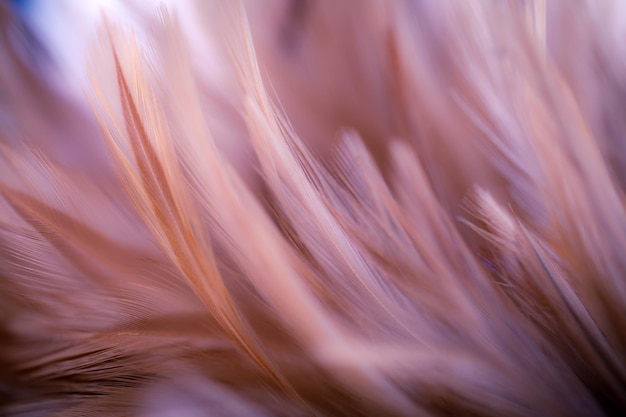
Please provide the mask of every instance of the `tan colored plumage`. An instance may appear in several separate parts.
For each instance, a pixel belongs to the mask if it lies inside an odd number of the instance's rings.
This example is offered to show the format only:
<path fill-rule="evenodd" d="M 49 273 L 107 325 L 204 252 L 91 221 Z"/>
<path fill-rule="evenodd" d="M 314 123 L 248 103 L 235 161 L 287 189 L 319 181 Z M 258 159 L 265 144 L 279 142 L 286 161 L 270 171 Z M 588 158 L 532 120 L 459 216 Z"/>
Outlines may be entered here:
<path fill-rule="evenodd" d="M 0 5 L 0 19 L 7 24 L 0 43 L 0 211 L 0 414 L 11 416 L 197 416 L 309 416 L 617 416 L 626 412 L 626 227 L 621 110 L 623 77 L 621 4 L 613 1 L 495 1 L 271 0 L 195 2 L 193 8 L 206 24 L 194 39 L 175 12 L 164 7 L 132 32 L 108 16 L 90 49 L 85 100 L 77 102 L 54 87 L 61 80 L 25 63 L 26 46 L 10 36 L 20 32 L 8 6 Z M 224 71 L 213 73 L 203 66 L 208 56 Z M 579 39 L 576 50 L 565 39 Z"/>

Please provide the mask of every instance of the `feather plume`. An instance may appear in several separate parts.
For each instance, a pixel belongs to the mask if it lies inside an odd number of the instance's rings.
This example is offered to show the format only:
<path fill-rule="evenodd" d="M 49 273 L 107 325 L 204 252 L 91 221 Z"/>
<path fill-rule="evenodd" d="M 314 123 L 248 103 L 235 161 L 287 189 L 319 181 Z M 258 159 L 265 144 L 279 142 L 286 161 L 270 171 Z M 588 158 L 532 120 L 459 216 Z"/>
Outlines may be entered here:
<path fill-rule="evenodd" d="M 152 15 L 130 7 L 139 18 L 133 30 L 104 15 L 89 52 L 84 100 L 63 91 L 64 76 L 13 7 L 0 3 L 0 371 L 0 414 L 10 416 L 312 416 L 617 416 L 626 413 L 626 215 L 624 196 L 626 156 L 622 142 L 624 7 L 616 1 L 523 0 L 482 2 L 383 0 L 333 2 L 324 0 L 192 1 L 179 8 L 162 6 Z"/>

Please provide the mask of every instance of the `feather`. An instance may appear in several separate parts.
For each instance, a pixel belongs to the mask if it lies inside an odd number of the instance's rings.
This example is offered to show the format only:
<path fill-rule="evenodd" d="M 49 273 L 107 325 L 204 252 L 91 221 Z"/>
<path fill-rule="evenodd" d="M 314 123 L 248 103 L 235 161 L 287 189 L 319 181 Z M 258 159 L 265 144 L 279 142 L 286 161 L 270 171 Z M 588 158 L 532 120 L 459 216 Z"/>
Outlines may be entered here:
<path fill-rule="evenodd" d="M 29 30 L 9 5 L 1 5 L 0 70 L 0 414 L 10 416 L 165 416 L 169 415 L 302 416 L 309 415 L 384 416 L 597 416 L 622 415 L 626 409 L 626 325 L 624 155 L 621 139 L 623 7 L 614 1 L 581 1 L 575 9 L 564 0 L 485 1 L 481 2 L 378 0 L 336 2 L 300 0 L 256 2 L 205 1 L 159 8 L 153 16 L 132 3 L 129 12 L 138 18 L 131 31 L 113 14 L 103 18 L 88 54 L 86 98 L 73 97 L 68 80 L 54 68 L 54 56 L 39 65 L 29 54 L 42 54 L 47 45 L 35 47 L 14 35 Z M 580 49 L 567 46 L 568 36 L 578 40 Z"/>

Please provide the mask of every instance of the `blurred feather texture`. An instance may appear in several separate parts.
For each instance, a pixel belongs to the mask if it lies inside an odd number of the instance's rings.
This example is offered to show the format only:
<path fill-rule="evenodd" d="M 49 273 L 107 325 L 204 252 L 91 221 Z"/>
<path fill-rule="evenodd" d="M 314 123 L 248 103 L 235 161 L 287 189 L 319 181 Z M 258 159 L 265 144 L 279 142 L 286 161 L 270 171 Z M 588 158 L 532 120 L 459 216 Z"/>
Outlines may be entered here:
<path fill-rule="evenodd" d="M 131 23 L 103 13 L 84 50 L 68 53 L 85 67 L 81 94 L 75 94 L 78 77 L 64 70 L 61 55 L 11 3 L 0 3 L 0 415 L 14 416 L 618 416 L 626 414 L 626 148 L 624 144 L 626 97 L 626 7 L 618 1 L 288 0 L 190 1 L 155 7 L 124 4 Z M 72 2 L 63 0 L 65 19 L 71 22 Z"/>

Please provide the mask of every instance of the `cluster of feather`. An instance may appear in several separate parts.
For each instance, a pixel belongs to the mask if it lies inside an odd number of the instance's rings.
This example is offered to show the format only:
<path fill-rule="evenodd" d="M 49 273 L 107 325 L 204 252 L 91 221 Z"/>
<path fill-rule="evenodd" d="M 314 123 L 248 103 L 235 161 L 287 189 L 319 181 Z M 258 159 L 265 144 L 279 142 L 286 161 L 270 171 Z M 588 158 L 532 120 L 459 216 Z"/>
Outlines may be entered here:
<path fill-rule="evenodd" d="M 193 37 L 174 12 L 162 9 L 133 32 L 106 18 L 90 52 L 85 100 L 68 95 L 44 51 L 5 3 L 0 5 L 0 415 L 15 416 L 615 416 L 626 414 L 626 117 L 626 9 L 618 0 L 492 1 L 420 0 L 334 0 L 198 1 L 194 4 L 203 24 Z"/>

